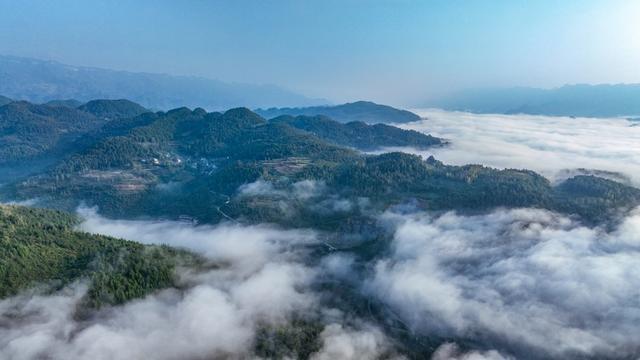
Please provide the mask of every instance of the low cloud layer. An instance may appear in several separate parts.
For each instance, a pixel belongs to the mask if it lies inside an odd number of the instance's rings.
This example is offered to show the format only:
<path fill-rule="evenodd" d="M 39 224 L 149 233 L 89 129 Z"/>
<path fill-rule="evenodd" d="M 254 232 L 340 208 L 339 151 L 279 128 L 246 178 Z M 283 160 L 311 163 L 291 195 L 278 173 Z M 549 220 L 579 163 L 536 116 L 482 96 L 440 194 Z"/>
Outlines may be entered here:
<path fill-rule="evenodd" d="M 389 350 L 390 346 L 385 336 L 379 329 L 374 327 L 364 328 L 360 330 L 347 329 L 339 324 L 331 324 L 325 328 L 321 335 L 323 341 L 323 345 L 320 351 L 311 357 L 312 360 L 332 360 L 336 359 L 351 360 L 374 360 L 382 357 L 398 359 L 405 359 L 399 355 L 395 355 Z"/>
<path fill-rule="evenodd" d="M 387 304 L 418 334 L 466 340 L 520 355 L 562 358 L 587 356 L 634 357 L 640 352 L 640 270 L 640 210 L 631 214 L 612 232 L 582 226 L 565 217 L 542 210 L 521 209 L 498 211 L 487 215 L 465 216 L 448 213 L 438 217 L 422 214 L 407 215 L 385 214 L 382 219 L 396 227 L 391 256 L 377 262 L 372 276 L 366 285 L 368 293 Z"/>
<path fill-rule="evenodd" d="M 433 359 L 494 360 L 520 358 L 633 358 L 640 353 L 640 268 L 640 209 L 629 214 L 615 229 L 588 228 L 553 212 L 529 209 L 502 210 L 483 215 L 465 216 L 452 213 L 441 214 L 387 212 L 379 216 L 380 224 L 393 230 L 391 248 L 366 264 L 358 263 L 357 253 L 331 252 L 318 261 L 306 262 L 307 249 L 320 241 L 314 231 L 286 230 L 267 225 L 245 226 L 228 223 L 212 226 L 197 226 L 176 222 L 109 220 L 90 209 L 82 209 L 82 230 L 126 238 L 147 243 L 162 243 L 192 249 L 222 266 L 199 273 L 182 273 L 185 290 L 168 289 L 121 306 L 104 309 L 88 320 L 74 319 L 76 308 L 87 287 L 81 282 L 48 296 L 28 292 L 0 301 L 0 357 L 11 359 L 36 359 L 48 354 L 51 358 L 80 359 L 89 357 L 99 359 L 154 358 L 158 359 L 251 358 L 257 330 L 264 325 L 284 326 L 294 314 L 314 313 L 322 318 L 319 349 L 311 355 L 312 359 L 359 359 L 400 358 L 397 339 L 385 332 L 388 325 L 375 322 L 376 317 L 358 318 L 348 309 L 328 308 L 313 282 L 328 278 L 381 303 L 380 311 L 403 324 L 415 339 L 436 339 Z"/>
<path fill-rule="evenodd" d="M 189 249 L 221 266 L 200 273 L 180 272 L 183 289 L 167 289 L 121 306 L 103 309 L 88 321 L 74 318 L 78 304 L 88 288 L 81 281 L 49 296 L 32 291 L 0 301 L 0 358 L 15 359 L 111 359 L 152 358 L 156 359 L 255 358 L 253 348 L 260 327 L 286 325 L 296 314 L 315 314 L 321 319 L 320 346 L 310 359 L 400 359 L 405 334 L 433 353 L 433 360 L 497 360 L 521 358 L 637 358 L 640 353 L 640 278 L 640 209 L 630 213 L 612 229 L 584 226 L 568 217 L 542 210 L 526 209 L 501 210 L 479 215 L 414 213 L 410 207 L 377 215 L 378 224 L 391 232 L 390 249 L 380 247 L 371 258 L 366 247 L 349 251 L 327 251 L 320 234 L 313 230 L 283 229 L 269 224 L 245 225 L 230 223 L 197 226 L 183 222 L 111 220 L 100 216 L 95 209 L 78 209 L 84 220 L 79 230 L 133 240 L 147 244 L 164 244 Z M 452 114 L 462 118 L 459 122 L 436 117 L 413 126 L 428 126 L 427 132 L 458 139 L 451 148 L 435 149 L 437 157 L 449 163 L 481 162 L 497 167 L 530 167 L 556 179 L 563 176 L 562 170 L 575 166 L 623 172 L 636 182 L 638 160 L 628 153 L 639 145 L 610 147 L 624 120 L 603 120 L 581 130 L 576 126 L 585 119 L 572 119 Z M 336 214 L 369 207 L 366 199 L 346 200 L 332 194 L 323 182 L 303 181 L 291 185 L 259 181 L 238 188 L 239 197 L 269 197 L 295 210 L 292 204 L 307 207 L 318 214 Z M 588 140 L 602 130 L 602 151 L 588 152 Z M 367 302 L 368 313 L 349 312 L 349 301 Z M 319 289 L 326 284 L 349 291 L 326 294 Z M 327 303 L 326 298 L 355 293 L 355 298 Z M 545 133 L 544 126 L 554 126 L 560 124 L 552 135 Z M 522 122 L 516 127 L 507 125 L 516 118 Z M 518 137 L 532 136 L 528 142 Z"/>
<path fill-rule="evenodd" d="M 637 122 L 619 119 L 574 118 L 526 115 L 485 115 L 435 110 L 416 111 L 427 120 L 400 126 L 451 140 L 450 146 L 422 151 L 407 149 L 402 150 L 427 156 L 431 155 L 448 164 L 461 165 L 473 163 L 502 168 L 525 168 L 537 171 L 553 180 L 560 180 L 568 175 L 563 170 L 582 168 L 619 172 L 629 177 L 636 186 L 640 186 L 640 129 Z"/>
<path fill-rule="evenodd" d="M 86 219 L 80 228 L 85 231 L 120 237 L 145 243 L 166 244 L 190 249 L 204 255 L 220 267 L 196 274 L 186 273 L 181 276 L 187 286 L 186 290 L 169 289 L 123 305 L 102 310 L 89 320 L 74 319 L 76 308 L 87 289 L 83 283 L 76 283 L 53 295 L 40 295 L 29 292 L 0 301 L 0 358 L 15 359 L 51 358 L 56 359 L 141 359 L 254 358 L 252 352 L 256 331 L 261 325 L 283 326 L 293 314 L 321 312 L 318 296 L 310 289 L 318 270 L 308 266 L 301 260 L 305 247 L 317 241 L 313 231 L 283 230 L 267 225 L 245 226 L 230 224 L 197 227 L 179 222 L 137 221 L 110 220 L 102 217 L 91 209 L 81 209 L 80 214 Z M 313 358 L 324 359 L 333 354 L 352 354 L 352 358 L 362 358 L 357 354 L 371 354 L 373 360 L 388 344 L 382 332 L 373 326 L 354 327 L 341 323 L 339 317 L 327 320 L 321 336 L 321 349 Z"/>
<path fill-rule="evenodd" d="M 481 351 L 464 351 L 459 348 L 459 346 L 454 343 L 445 343 L 439 347 L 432 356 L 432 360 L 510 360 L 514 358 L 508 357 L 495 350 Z"/>

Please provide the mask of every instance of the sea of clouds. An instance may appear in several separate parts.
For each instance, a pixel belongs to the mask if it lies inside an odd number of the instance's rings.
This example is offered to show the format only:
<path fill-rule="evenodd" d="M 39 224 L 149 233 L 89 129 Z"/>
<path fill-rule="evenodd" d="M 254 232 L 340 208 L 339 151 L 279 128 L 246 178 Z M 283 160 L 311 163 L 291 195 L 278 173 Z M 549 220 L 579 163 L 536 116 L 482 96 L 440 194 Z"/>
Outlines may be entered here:
<path fill-rule="evenodd" d="M 381 218 L 396 227 L 391 255 L 376 261 L 372 275 L 365 283 L 365 291 L 386 303 L 418 334 L 468 340 L 527 358 L 635 358 L 640 352 L 640 269 L 640 210 L 634 211 L 612 231 L 586 227 L 567 217 L 542 210 L 516 209 L 496 211 L 486 215 L 462 216 L 452 212 L 436 217 L 425 213 L 403 214 L 386 213 Z"/>
<path fill-rule="evenodd" d="M 582 168 L 618 172 L 629 178 L 635 186 L 640 186 L 640 122 L 617 118 L 581 118 L 522 115 L 477 114 L 430 109 L 414 111 L 425 120 L 398 126 L 444 138 L 450 141 L 449 146 L 421 151 L 399 147 L 394 149 L 426 156 L 433 155 L 444 163 L 453 165 L 478 164 L 501 168 L 532 169 L 553 180 L 562 180 L 572 173 L 564 171 Z"/>
<path fill-rule="evenodd" d="M 363 321 L 345 321 L 349 316 L 336 309 L 322 307 L 311 285 L 315 279 L 340 270 L 332 260 L 311 268 L 302 261 L 307 247 L 318 244 L 317 234 L 310 230 L 287 230 L 268 225 L 243 226 L 236 223 L 225 223 L 214 226 L 198 226 L 181 222 L 113 220 L 100 216 L 95 209 L 82 208 L 77 211 L 85 219 L 78 230 L 133 240 L 147 244 L 164 244 L 188 249 L 204 256 L 216 266 L 204 272 L 180 274 L 186 290 L 168 289 L 124 305 L 101 310 L 88 320 L 76 319 L 76 309 L 87 290 L 87 284 L 78 282 L 52 295 L 43 295 L 34 290 L 0 301 L 0 358 L 5 359 L 202 359 L 206 358 L 247 359 L 256 358 L 252 351 L 258 327 L 286 325 L 293 314 L 320 313 L 325 327 L 320 335 L 322 344 L 320 350 L 313 354 L 311 359 L 374 359 L 383 354 L 390 354 L 390 342 L 377 326 Z"/>

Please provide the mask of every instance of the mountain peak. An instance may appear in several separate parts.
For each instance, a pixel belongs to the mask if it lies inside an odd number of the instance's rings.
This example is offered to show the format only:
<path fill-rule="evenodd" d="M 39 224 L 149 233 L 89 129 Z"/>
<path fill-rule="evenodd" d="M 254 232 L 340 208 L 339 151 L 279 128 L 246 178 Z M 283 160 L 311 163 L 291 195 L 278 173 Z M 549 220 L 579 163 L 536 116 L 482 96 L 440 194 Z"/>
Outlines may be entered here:
<path fill-rule="evenodd" d="M 90 113 L 100 118 L 111 119 L 127 118 L 134 117 L 149 111 L 140 105 L 131 101 L 124 99 L 111 100 L 107 99 L 91 100 L 78 108 L 81 110 Z"/>
<path fill-rule="evenodd" d="M 356 102 L 343 104 L 334 106 L 320 106 L 301 108 L 283 108 L 257 109 L 256 112 L 266 118 L 274 118 L 283 115 L 304 115 L 308 116 L 323 115 L 342 123 L 358 121 L 368 123 L 403 123 L 417 121 L 421 120 L 419 116 L 406 110 L 399 109 L 389 106 L 361 100 Z"/>

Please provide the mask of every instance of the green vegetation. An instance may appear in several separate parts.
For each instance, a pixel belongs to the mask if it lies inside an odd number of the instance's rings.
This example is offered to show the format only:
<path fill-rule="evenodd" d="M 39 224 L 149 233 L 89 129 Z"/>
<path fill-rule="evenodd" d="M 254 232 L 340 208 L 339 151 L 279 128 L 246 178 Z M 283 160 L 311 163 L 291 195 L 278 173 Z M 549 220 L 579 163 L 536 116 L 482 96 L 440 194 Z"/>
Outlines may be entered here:
<path fill-rule="evenodd" d="M 140 105 L 128 100 L 122 99 L 118 100 L 92 100 L 81 106 L 79 106 L 79 110 L 92 114 L 97 117 L 110 120 L 114 119 L 131 118 L 140 115 L 149 111 Z"/>
<path fill-rule="evenodd" d="M 73 99 L 67 99 L 65 100 L 54 100 L 48 101 L 43 105 L 51 106 L 53 107 L 58 106 L 72 108 L 77 108 L 83 105 L 83 103 L 77 100 Z"/>
<path fill-rule="evenodd" d="M 240 108 L 221 113 L 181 108 L 167 112 L 147 113 L 132 118 L 112 120 L 74 142 L 76 151 L 45 172 L 2 187 L 4 197 L 23 199 L 40 198 L 45 205 L 71 210 L 81 201 L 98 206 L 105 214 L 118 217 L 155 216 L 177 217 L 185 215 L 208 223 L 230 218 L 251 222 L 268 221 L 290 226 L 308 226 L 326 228 L 352 228 L 366 219 L 351 206 L 366 197 L 371 210 L 382 211 L 392 206 L 410 202 L 418 209 L 429 210 L 487 211 L 499 207 L 537 207 L 581 216 L 585 221 L 596 223 L 610 220 L 617 210 L 640 204 L 639 190 L 622 184 L 593 177 L 576 177 L 557 187 L 552 186 L 547 179 L 531 171 L 510 169 L 498 170 L 478 165 L 448 166 L 430 157 L 425 161 L 417 156 L 401 153 L 389 153 L 376 156 L 365 155 L 341 146 L 347 145 L 362 148 L 399 145 L 423 147 L 440 144 L 440 139 L 384 125 L 371 126 L 361 123 L 340 124 L 324 117 L 282 117 L 268 121 L 248 109 Z M 252 200 L 239 196 L 238 187 L 260 179 L 271 182 L 283 193 L 291 193 L 294 181 L 315 180 L 328 186 L 326 193 L 313 201 L 330 204 L 340 197 L 339 212 L 319 209 L 321 205 L 266 196 Z"/>
<path fill-rule="evenodd" d="M 530 207 L 554 210 L 594 225 L 609 225 L 611 219 L 619 219 L 618 212 L 640 205 L 640 190 L 602 177 L 581 174 L 556 185 L 533 171 L 513 169 L 499 170 L 479 165 L 449 166 L 435 159 L 397 152 L 370 156 L 347 148 L 372 149 L 379 146 L 406 146 L 425 147 L 443 144 L 440 139 L 384 125 L 367 125 L 361 122 L 341 124 L 325 117 L 285 116 L 268 121 L 248 109 L 240 108 L 221 113 L 185 108 L 102 121 L 95 115 L 62 106 L 41 106 L 18 102 L 0 108 L 4 136 L 0 140 L 46 149 L 69 149 L 69 154 L 59 159 L 53 158 L 50 168 L 0 188 L 4 198 L 37 199 L 45 206 L 73 210 L 80 202 L 99 206 L 101 214 L 123 218 L 144 217 L 190 220 L 207 223 L 225 221 L 249 224 L 268 222 L 287 228 L 313 228 L 323 243 L 305 248 L 306 264 L 313 264 L 330 251 L 347 251 L 354 256 L 354 274 L 363 273 L 388 251 L 394 234 L 380 220 L 379 214 L 388 209 L 437 212 L 453 210 L 463 213 L 481 213 L 501 207 Z M 59 211 L 0 205 L 0 298 L 40 285 L 44 291 L 54 291 L 77 280 L 89 284 L 80 311 L 120 304 L 164 288 L 177 287 L 176 267 L 201 268 L 206 261 L 190 253 L 163 246 L 151 246 L 76 231 L 77 218 Z M 385 306 L 365 298 L 360 289 L 327 276 L 313 286 L 331 308 L 375 320 L 413 357 L 419 358 L 447 339 L 417 337 L 395 316 L 389 317 Z M 258 357 L 307 359 L 321 348 L 323 324 L 319 315 L 297 314 L 282 324 L 260 324 L 252 347 Z M 19 154 L 12 157 L 32 164 L 35 157 Z M 13 111 L 23 117 L 2 117 L 3 111 Z M 75 136 L 62 142 L 62 134 L 69 129 Z"/>
<path fill-rule="evenodd" d="M 351 122 L 342 124 L 324 116 L 299 116 L 295 117 L 284 115 L 273 119 L 269 121 L 273 123 L 284 123 L 293 127 L 309 132 L 318 137 L 326 141 L 342 146 L 352 147 L 362 150 L 373 150 L 383 147 L 412 147 L 422 149 L 444 144 L 444 141 L 435 137 L 411 130 L 404 130 L 396 127 L 383 124 L 368 125 L 363 122 Z"/>
<path fill-rule="evenodd" d="M 139 298 L 159 289 L 176 285 L 175 268 L 180 265 L 193 266 L 200 264 L 202 260 L 187 252 L 163 246 L 146 246 L 138 243 L 85 233 L 73 230 L 79 219 L 67 213 L 50 210 L 0 205 L 0 278 L 4 279 L 0 285 L 0 297 L 6 297 L 39 283 L 60 287 L 73 281 L 84 278 L 89 280 L 89 289 L 84 302 L 88 307 L 99 307 L 105 304 L 119 304 L 134 298 Z"/>
<path fill-rule="evenodd" d="M 0 106 L 3 106 L 12 102 L 13 102 L 13 100 L 7 97 L 3 96 L 0 95 Z"/>
<path fill-rule="evenodd" d="M 497 206 L 544 206 L 548 204 L 551 186 L 545 178 L 531 171 L 507 170 L 498 170 L 478 165 L 456 166 L 447 166 L 432 158 L 424 161 L 418 156 L 401 153 L 386 153 L 341 167 L 335 176 L 330 180 L 330 184 L 343 188 L 345 192 L 354 195 L 389 199 L 386 201 L 401 201 L 405 198 L 415 198 L 427 208 L 432 209 L 490 209 Z"/>
<path fill-rule="evenodd" d="M 21 101 L 11 103 L 0 107 L 0 164 L 32 159 L 45 155 L 50 156 L 52 152 L 61 150 L 64 144 L 68 144 L 84 133 L 100 126 L 105 122 L 91 115 L 75 109 L 60 107 L 51 107 L 43 105 L 36 105 Z"/>
<path fill-rule="evenodd" d="M 275 359 L 283 359 L 287 358 L 296 359 L 308 359 L 315 352 L 319 351 L 321 347 L 321 343 L 320 334 L 325 326 L 319 321 L 306 320 L 302 318 L 295 318 L 288 323 L 277 326 L 263 326 L 258 329 L 254 347 L 256 355 L 262 358 Z"/>
<path fill-rule="evenodd" d="M 567 180 L 558 186 L 555 190 L 556 201 L 555 208 L 560 211 L 577 213 L 586 218 L 594 221 L 597 219 L 616 216 L 620 210 L 627 210 L 639 205 L 640 201 L 640 190 L 614 181 L 594 176 L 581 175 Z"/>
<path fill-rule="evenodd" d="M 255 111 L 262 116 L 269 119 L 284 115 L 298 116 L 301 115 L 312 116 L 323 115 L 342 123 L 354 122 L 377 123 L 404 123 L 421 120 L 419 116 L 411 112 L 395 108 L 366 101 L 359 101 L 355 102 L 334 106 L 319 106 L 300 108 L 281 108 L 259 109 Z"/>
<path fill-rule="evenodd" d="M 56 101 L 43 105 L 32 104 L 24 101 L 11 102 L 0 107 L 0 166 L 28 161 L 58 160 L 69 152 L 74 153 L 91 144 L 89 141 L 100 139 L 96 134 L 110 135 L 108 132 L 98 132 L 104 125 L 107 130 L 123 126 L 121 121 L 109 125 L 111 119 L 120 120 L 138 115 L 148 111 L 137 104 L 124 100 L 95 100 L 77 108 L 71 105 L 73 101 Z"/>

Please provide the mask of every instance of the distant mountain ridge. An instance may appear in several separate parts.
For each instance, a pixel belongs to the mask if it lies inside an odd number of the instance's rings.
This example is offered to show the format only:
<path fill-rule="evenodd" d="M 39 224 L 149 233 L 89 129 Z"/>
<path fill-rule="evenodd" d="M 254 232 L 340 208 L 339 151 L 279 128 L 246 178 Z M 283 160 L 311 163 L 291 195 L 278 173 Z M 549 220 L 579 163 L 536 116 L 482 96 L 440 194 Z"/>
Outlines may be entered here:
<path fill-rule="evenodd" d="M 221 110 L 235 107 L 298 106 L 309 106 L 327 103 L 323 100 L 312 99 L 274 85 L 258 85 L 231 83 L 197 77 L 175 76 L 163 74 L 141 73 L 77 66 L 66 65 L 59 62 L 0 55 L 0 94 L 16 100 L 27 100 L 31 102 L 40 103 L 61 99 L 74 99 L 84 102 L 95 99 L 129 99 L 153 110 L 166 110 L 182 106 L 201 107 L 211 110 Z"/>
<path fill-rule="evenodd" d="M 558 88 L 550 89 L 529 88 L 525 87 L 466 90 L 451 95 L 429 101 L 423 105 L 430 107 L 437 107 L 447 110 L 466 111 L 480 113 L 525 114 L 566 116 L 599 117 L 635 116 L 640 115 L 640 84 L 621 84 L 611 85 L 603 84 L 601 85 L 566 85 Z"/>
<path fill-rule="evenodd" d="M 355 122 L 362 122 L 371 124 L 376 123 L 404 123 L 421 120 L 419 116 L 411 112 L 391 107 L 392 106 L 382 105 L 367 101 L 358 101 L 356 102 L 333 106 L 318 106 L 299 108 L 280 108 L 258 109 L 255 112 L 266 118 L 274 118 L 283 115 L 300 116 L 298 115 L 312 116 L 323 115 L 342 123 Z"/>
<path fill-rule="evenodd" d="M 83 105 L 83 103 L 77 100 L 73 99 L 67 99 L 65 100 L 52 100 L 45 103 L 44 104 L 44 105 L 53 106 L 57 106 L 73 108 L 77 108 Z"/>
<path fill-rule="evenodd" d="M 0 95 L 0 106 L 3 106 L 12 102 L 13 102 L 13 100 L 7 97 L 3 96 Z"/>

